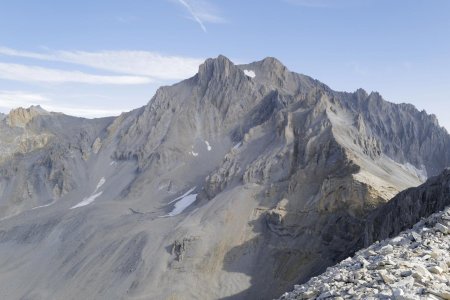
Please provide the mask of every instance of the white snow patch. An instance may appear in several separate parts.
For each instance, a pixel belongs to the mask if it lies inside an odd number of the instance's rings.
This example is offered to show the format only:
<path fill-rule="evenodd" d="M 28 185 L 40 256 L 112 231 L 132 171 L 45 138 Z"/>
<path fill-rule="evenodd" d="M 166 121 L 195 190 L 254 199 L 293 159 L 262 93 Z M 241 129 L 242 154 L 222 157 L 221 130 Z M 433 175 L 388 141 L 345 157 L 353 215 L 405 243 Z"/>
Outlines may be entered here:
<path fill-rule="evenodd" d="M 198 155 L 199 154 L 193 151 L 190 151 L 189 154 L 194 155 L 192 156 L 197 157 Z"/>
<path fill-rule="evenodd" d="M 196 201 L 197 194 L 191 194 L 182 198 L 182 199 L 175 203 L 174 209 L 167 215 L 168 217 L 175 216 L 181 213 L 188 207 Z"/>
<path fill-rule="evenodd" d="M 110 166 L 113 166 L 117 164 L 117 162 L 116 161 L 112 161 L 110 164 Z"/>
<path fill-rule="evenodd" d="M 254 71 L 252 70 L 244 70 L 244 74 L 248 76 L 249 77 L 254 78 L 256 75 Z"/>
<path fill-rule="evenodd" d="M 170 204 L 179 200 L 185 197 L 191 193 L 197 188 L 195 187 L 193 187 L 182 195 L 174 199 L 167 204 Z"/>
<path fill-rule="evenodd" d="M 95 190 L 92 195 L 87 198 L 84 198 L 83 201 L 72 207 L 69 209 L 72 209 L 88 205 L 95 201 L 95 199 L 102 195 L 103 193 L 103 191 L 101 191 L 97 193 L 96 192 L 105 184 L 106 180 L 103 176 L 99 181 Z"/>
<path fill-rule="evenodd" d="M 242 145 L 242 142 L 240 142 L 236 144 L 233 148 L 233 149 L 237 149 L 241 147 L 240 146 Z"/>
<path fill-rule="evenodd" d="M 91 195 L 90 197 L 83 199 L 83 201 L 82 201 L 76 205 L 70 208 L 70 209 L 74 209 L 80 207 L 88 205 L 95 201 L 95 199 L 102 195 L 103 191 L 100 191 L 99 193 Z"/>
<path fill-rule="evenodd" d="M 35 207 L 32 208 L 32 210 L 41 208 L 48 207 L 55 203 L 54 201 L 48 204 Z"/>
<path fill-rule="evenodd" d="M 176 202 L 172 211 L 166 215 L 160 217 L 170 217 L 175 216 L 181 213 L 188 207 L 196 201 L 196 198 L 198 194 L 191 194 L 196 188 L 197 187 L 193 187 L 182 195 L 174 199 L 167 204 L 169 205 L 175 202 Z"/>
<path fill-rule="evenodd" d="M 106 181 L 106 180 L 103 176 L 98 183 L 98 184 L 94 192 L 94 193 L 102 186 L 103 186 Z"/>
<path fill-rule="evenodd" d="M 210 145 L 208 141 L 205 141 L 206 147 L 207 145 L 207 150 L 210 151 L 211 151 L 212 147 Z"/>

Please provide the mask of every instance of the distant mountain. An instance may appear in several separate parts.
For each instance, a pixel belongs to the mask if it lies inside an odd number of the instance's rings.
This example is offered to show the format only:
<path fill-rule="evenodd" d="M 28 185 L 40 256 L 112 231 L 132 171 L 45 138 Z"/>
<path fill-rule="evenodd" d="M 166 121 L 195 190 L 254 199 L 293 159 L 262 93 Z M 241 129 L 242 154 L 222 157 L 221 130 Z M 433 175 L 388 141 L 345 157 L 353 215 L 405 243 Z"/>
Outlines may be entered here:
<path fill-rule="evenodd" d="M 224 56 L 204 61 L 195 76 L 172 86 L 161 87 L 147 105 L 118 117 L 89 120 L 47 112 L 38 107 L 15 110 L 0 120 L 0 219 L 0 278 L 9 284 L 0 289 L 0 298 L 61 299 L 97 298 L 114 299 L 132 298 L 159 299 L 269 299 L 276 297 L 296 283 L 305 281 L 351 252 L 361 241 L 359 224 L 375 209 L 406 188 L 420 185 L 428 177 L 439 173 L 450 164 L 450 137 L 433 116 L 417 110 L 411 105 L 387 103 L 378 93 L 367 94 L 364 90 L 348 93 L 334 91 L 322 83 L 307 76 L 291 72 L 276 59 L 271 58 L 245 65 L 235 65 Z"/>

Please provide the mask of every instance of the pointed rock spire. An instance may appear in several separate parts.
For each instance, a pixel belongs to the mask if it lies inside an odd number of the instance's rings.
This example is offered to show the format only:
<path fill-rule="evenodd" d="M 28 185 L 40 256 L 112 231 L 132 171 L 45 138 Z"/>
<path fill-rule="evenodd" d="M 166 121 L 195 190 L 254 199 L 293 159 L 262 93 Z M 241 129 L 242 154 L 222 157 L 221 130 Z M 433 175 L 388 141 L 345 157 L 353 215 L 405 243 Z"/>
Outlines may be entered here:
<path fill-rule="evenodd" d="M 217 58 L 212 58 L 208 59 L 199 67 L 199 71 L 197 75 L 200 83 L 204 83 L 213 80 L 223 81 L 236 76 L 242 76 L 238 73 L 242 73 L 228 58 L 220 54 Z"/>

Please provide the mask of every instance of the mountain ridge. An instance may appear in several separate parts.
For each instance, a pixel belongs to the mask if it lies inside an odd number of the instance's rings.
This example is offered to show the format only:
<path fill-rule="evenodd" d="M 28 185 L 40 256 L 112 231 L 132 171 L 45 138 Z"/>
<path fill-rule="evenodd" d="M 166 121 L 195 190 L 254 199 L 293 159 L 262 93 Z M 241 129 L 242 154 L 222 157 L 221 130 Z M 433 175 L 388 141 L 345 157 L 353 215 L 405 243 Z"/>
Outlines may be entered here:
<path fill-rule="evenodd" d="M 176 84 L 159 88 L 147 105 L 114 118 L 88 120 L 60 115 L 36 116 L 22 128 L 11 128 L 3 120 L 1 125 L 13 140 L 16 135 L 50 133 L 52 140 L 23 153 L 15 149 L 10 151 L 12 158 L 0 164 L 0 192 L 3 196 L 0 247 L 0 258 L 23 255 L 23 263 L 14 270 L 0 268 L 0 278 L 13 281 L 21 277 L 34 281 L 29 291 L 22 291 L 13 285 L 0 293 L 1 297 L 72 298 L 84 285 L 83 295 L 112 298 L 143 297 L 182 299 L 187 298 L 270 298 L 278 295 L 294 283 L 305 281 L 356 248 L 360 232 L 351 226 L 404 188 L 420 185 L 426 176 L 434 175 L 450 162 L 449 135 L 428 116 L 408 107 L 385 102 L 378 94 L 335 92 L 322 83 L 307 76 L 291 72 L 276 59 L 271 58 L 245 65 L 235 65 L 223 55 L 201 64 L 198 74 Z M 53 262 L 48 272 L 37 279 L 28 274 L 31 265 L 38 266 L 49 258 Z M 20 250 L 12 254 L 9 247 L 15 244 L 21 245 Z M 53 250 L 43 258 L 43 254 L 50 244 Z M 0 139 L 2 147 L 14 145 Z M 57 280 L 50 274 L 63 274 Z M 44 252 L 32 252 L 37 247 Z"/>

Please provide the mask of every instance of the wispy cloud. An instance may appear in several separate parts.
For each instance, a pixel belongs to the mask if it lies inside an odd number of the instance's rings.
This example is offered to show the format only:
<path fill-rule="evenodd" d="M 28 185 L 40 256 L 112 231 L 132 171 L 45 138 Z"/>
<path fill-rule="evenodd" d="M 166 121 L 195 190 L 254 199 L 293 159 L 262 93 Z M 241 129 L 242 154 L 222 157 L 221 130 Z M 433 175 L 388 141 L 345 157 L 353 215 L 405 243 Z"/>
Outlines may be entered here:
<path fill-rule="evenodd" d="M 87 118 L 93 118 L 104 117 L 117 116 L 124 112 L 129 110 L 123 109 L 116 109 L 98 108 L 84 107 L 66 106 L 46 104 L 45 103 L 41 105 L 47 111 L 64 113 L 64 114 L 72 116 L 77 116 Z"/>
<path fill-rule="evenodd" d="M 0 108 L 6 109 L 10 109 L 18 107 L 28 107 L 34 105 L 40 105 L 46 103 L 50 101 L 47 97 L 39 94 L 35 94 L 23 91 L 0 91 Z"/>
<path fill-rule="evenodd" d="M 36 82 L 59 83 L 75 83 L 98 84 L 127 85 L 146 84 L 152 82 L 151 78 L 140 76 L 117 76 L 97 75 L 76 71 L 68 71 L 20 64 L 4 63 L 0 63 L 0 78 L 10 80 L 26 82 Z"/>
<path fill-rule="evenodd" d="M 225 22 L 224 18 L 219 15 L 217 8 L 210 3 L 204 0 L 176 0 L 179 4 L 183 6 L 188 12 L 192 20 L 196 22 L 206 34 L 207 30 L 205 24 L 206 23 L 223 23 Z"/>
<path fill-rule="evenodd" d="M 203 22 L 192 8 L 190 4 L 184 0 L 178 0 L 178 2 L 186 8 L 191 15 L 194 20 L 200 25 L 201 29 L 205 32 L 207 32 L 206 28 Z"/>
<path fill-rule="evenodd" d="M 85 107 L 79 107 L 67 105 L 62 105 L 58 104 L 49 97 L 45 95 L 23 91 L 0 91 L 0 111 L 6 112 L 19 107 L 27 108 L 33 105 L 39 105 L 47 111 L 60 112 L 68 115 L 85 117 L 90 118 L 110 116 L 115 116 L 127 110 L 125 109 L 116 109 Z"/>
<path fill-rule="evenodd" d="M 54 51 L 48 50 L 44 52 L 36 52 L 22 51 L 5 47 L 0 47 L 0 55 L 29 58 L 41 60 L 62 62 L 76 64 L 113 72 L 125 74 L 149 77 L 155 80 L 164 80 L 183 79 L 194 75 L 197 71 L 199 66 L 203 61 L 203 59 L 177 56 L 164 55 L 156 52 L 140 51 L 100 51 L 96 52 L 76 51 Z"/>

